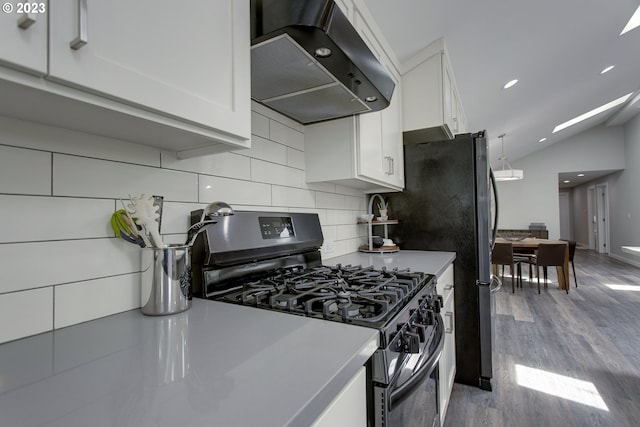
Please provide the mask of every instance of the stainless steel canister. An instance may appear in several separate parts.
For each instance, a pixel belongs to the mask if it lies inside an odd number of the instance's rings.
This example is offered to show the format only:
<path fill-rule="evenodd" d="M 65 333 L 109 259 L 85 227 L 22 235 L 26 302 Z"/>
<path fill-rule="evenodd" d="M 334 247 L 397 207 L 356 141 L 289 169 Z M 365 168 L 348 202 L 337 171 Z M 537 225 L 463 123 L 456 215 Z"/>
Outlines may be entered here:
<path fill-rule="evenodd" d="M 186 245 L 170 245 L 165 248 L 142 248 L 141 267 L 142 271 L 141 280 L 141 308 L 143 313 L 147 315 L 166 315 L 186 311 L 191 305 L 191 260 L 190 247 Z"/>

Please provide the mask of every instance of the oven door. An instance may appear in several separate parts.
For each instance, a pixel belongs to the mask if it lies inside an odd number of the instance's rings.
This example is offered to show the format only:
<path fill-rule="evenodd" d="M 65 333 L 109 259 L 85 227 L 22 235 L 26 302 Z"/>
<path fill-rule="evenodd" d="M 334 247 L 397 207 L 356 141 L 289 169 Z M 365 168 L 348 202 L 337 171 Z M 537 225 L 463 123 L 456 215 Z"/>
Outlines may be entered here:
<path fill-rule="evenodd" d="M 444 344 L 444 326 L 441 317 L 436 315 L 436 328 L 433 340 L 430 344 L 427 351 L 417 354 L 406 355 L 406 361 L 403 365 L 402 372 L 386 387 L 377 386 L 375 395 L 378 402 L 383 404 L 381 410 L 377 411 L 376 427 L 392 427 L 415 426 L 436 427 L 440 426 L 438 400 L 438 364 Z"/>

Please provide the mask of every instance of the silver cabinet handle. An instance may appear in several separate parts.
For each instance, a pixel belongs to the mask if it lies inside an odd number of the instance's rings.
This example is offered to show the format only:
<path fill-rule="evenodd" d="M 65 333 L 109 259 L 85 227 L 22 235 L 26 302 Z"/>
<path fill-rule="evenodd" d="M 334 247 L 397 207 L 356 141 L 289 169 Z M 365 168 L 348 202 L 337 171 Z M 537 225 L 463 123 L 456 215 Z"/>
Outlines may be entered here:
<path fill-rule="evenodd" d="M 395 173 L 395 165 L 394 158 L 392 157 L 390 157 L 391 161 L 391 164 L 390 175 L 394 175 Z"/>
<path fill-rule="evenodd" d="M 30 27 L 30 26 L 36 22 L 36 14 L 28 13 L 24 13 L 18 18 L 17 22 L 17 26 L 22 29 L 25 30 Z"/>
<path fill-rule="evenodd" d="M 384 173 L 387 175 L 394 175 L 394 161 L 393 157 L 389 156 L 385 156 L 385 160 L 387 161 L 387 171 Z"/>
<path fill-rule="evenodd" d="M 449 284 L 444 286 L 444 290 L 448 290 L 447 291 L 452 289 L 453 287 L 453 285 Z"/>
<path fill-rule="evenodd" d="M 80 49 L 83 46 L 88 43 L 87 18 L 87 0 L 78 0 L 77 28 L 77 35 L 74 40 L 70 41 L 70 48 L 76 50 Z"/>
<path fill-rule="evenodd" d="M 444 316 L 448 318 L 448 326 L 445 330 L 445 333 L 449 333 L 448 334 L 452 333 L 454 329 L 453 312 L 446 312 Z"/>

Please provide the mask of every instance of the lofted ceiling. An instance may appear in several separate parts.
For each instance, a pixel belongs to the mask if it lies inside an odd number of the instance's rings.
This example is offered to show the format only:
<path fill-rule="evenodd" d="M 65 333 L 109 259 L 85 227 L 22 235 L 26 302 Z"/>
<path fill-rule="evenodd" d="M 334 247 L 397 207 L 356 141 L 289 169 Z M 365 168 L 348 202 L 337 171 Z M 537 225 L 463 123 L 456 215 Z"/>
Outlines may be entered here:
<path fill-rule="evenodd" d="M 500 143 L 498 135 L 504 133 L 504 152 L 511 162 L 602 123 L 620 125 L 640 111 L 640 36 L 640 27 L 620 36 L 621 31 L 640 4 L 640 0 L 540 0 L 536 1 L 490 0 L 364 0 L 401 63 L 438 38 L 444 37 L 462 102 L 471 132 L 486 129 L 490 145 L 490 161 L 495 166 L 499 165 Z M 558 132 L 551 133 L 557 125 L 630 93 L 634 94 L 626 104 Z M 509 89 L 503 89 L 504 83 L 517 78 L 519 83 Z M 599 73 L 610 64 L 616 66 L 604 75 Z"/>

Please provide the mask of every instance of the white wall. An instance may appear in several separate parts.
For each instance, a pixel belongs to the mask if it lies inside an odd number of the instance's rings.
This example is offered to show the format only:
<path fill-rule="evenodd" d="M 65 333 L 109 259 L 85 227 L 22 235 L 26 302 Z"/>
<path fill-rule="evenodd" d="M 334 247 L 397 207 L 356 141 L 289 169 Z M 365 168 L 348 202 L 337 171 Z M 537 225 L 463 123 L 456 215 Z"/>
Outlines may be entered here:
<path fill-rule="evenodd" d="M 610 213 L 610 246 L 611 255 L 631 262 L 640 265 L 640 258 L 621 251 L 621 246 L 640 246 L 640 192 L 639 188 L 640 182 L 640 114 L 624 125 L 625 153 L 625 168 L 624 172 L 610 176 L 607 181 L 609 185 Z"/>
<path fill-rule="evenodd" d="M 562 172 L 624 169 L 625 165 L 625 148 L 623 127 L 607 127 L 603 125 L 550 146 L 512 163 L 513 168 L 524 169 L 524 179 L 519 181 L 498 182 L 498 191 L 500 206 L 499 229 L 510 229 L 527 228 L 531 222 L 544 222 L 547 226 L 550 238 L 559 238 L 559 204 L 558 173 Z"/>
<path fill-rule="evenodd" d="M 226 201 L 239 210 L 301 211 L 318 213 L 326 242 L 334 242 L 331 257 L 354 251 L 364 242 L 365 228 L 356 225 L 357 216 L 365 211 L 365 195 L 357 190 L 330 184 L 306 185 L 304 175 L 304 135 L 302 126 L 255 103 L 252 118 L 252 149 L 180 161 L 169 153 L 151 147 L 0 117 L 0 290 L 0 343 L 139 307 L 140 249 L 115 237 L 109 226 L 110 215 L 120 207 L 118 198 L 144 193 L 164 196 L 162 231 L 168 243 L 182 243 L 186 240 L 189 212 L 216 200 Z"/>

